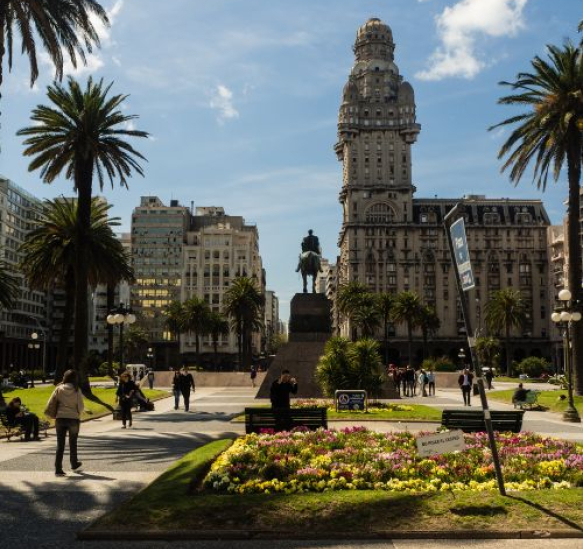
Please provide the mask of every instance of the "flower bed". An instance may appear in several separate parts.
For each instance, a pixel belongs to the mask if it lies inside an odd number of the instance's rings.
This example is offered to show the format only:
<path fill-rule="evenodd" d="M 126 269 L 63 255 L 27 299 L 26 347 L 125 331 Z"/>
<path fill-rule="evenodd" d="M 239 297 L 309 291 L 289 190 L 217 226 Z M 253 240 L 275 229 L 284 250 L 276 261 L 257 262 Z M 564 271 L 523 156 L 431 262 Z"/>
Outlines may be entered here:
<path fill-rule="evenodd" d="M 341 410 L 337 413 L 356 414 L 354 413 L 367 414 L 375 414 L 385 412 L 398 412 L 411 411 L 415 410 L 412 406 L 401 404 L 374 402 L 369 401 L 367 411 L 361 410 Z M 298 399 L 292 401 L 292 408 L 309 408 L 322 406 L 327 407 L 329 411 L 336 411 L 336 407 L 334 401 L 329 399 Z"/>
<path fill-rule="evenodd" d="M 440 491 L 483 490 L 497 489 L 486 433 L 465 435 L 466 449 L 463 453 L 437 455 L 429 458 L 419 458 L 414 437 L 410 432 L 380 433 L 358 427 L 340 430 L 294 431 L 275 434 L 248 435 L 239 439 L 215 461 L 204 481 L 205 488 L 226 493 L 294 493 L 335 490 L 377 489 L 421 494 Z M 583 449 L 575 443 L 528 434 L 496 433 L 507 490 L 524 490 L 548 488 L 563 488 L 583 485 Z"/>

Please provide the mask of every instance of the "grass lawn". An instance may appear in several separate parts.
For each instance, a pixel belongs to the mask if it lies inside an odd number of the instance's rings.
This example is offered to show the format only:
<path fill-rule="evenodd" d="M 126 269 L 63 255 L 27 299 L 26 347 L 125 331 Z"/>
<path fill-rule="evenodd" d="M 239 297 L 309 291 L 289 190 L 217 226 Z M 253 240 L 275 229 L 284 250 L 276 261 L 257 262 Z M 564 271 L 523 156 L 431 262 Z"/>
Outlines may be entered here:
<path fill-rule="evenodd" d="M 44 418 L 44 410 L 48 400 L 55 386 L 44 386 L 30 389 L 25 389 L 3 390 L 4 399 L 8 402 L 15 397 L 20 397 L 24 405 L 32 412 L 36 414 L 41 418 Z M 115 404 L 116 389 L 113 387 L 109 388 L 93 388 L 92 390 L 96 400 L 84 399 L 85 406 L 85 410 L 82 416 L 82 420 L 101 417 L 110 413 L 112 408 Z M 152 400 L 158 399 L 169 396 L 168 391 L 142 389 L 145 395 Z M 49 420 L 52 425 L 54 420 Z"/>
<path fill-rule="evenodd" d="M 548 380 L 545 380 L 537 378 L 533 378 L 521 379 L 517 377 L 496 376 L 493 380 L 494 385 L 497 381 L 500 382 L 521 383 L 539 383 L 543 384 L 548 383 Z"/>
<path fill-rule="evenodd" d="M 321 493 L 281 494 L 220 495 L 192 489 L 194 481 L 201 479 L 215 456 L 230 445 L 230 440 L 219 440 L 187 454 L 148 487 L 116 510 L 104 516 L 90 527 L 88 531 L 126 532 L 129 524 L 136 531 L 217 530 L 217 535 L 226 530 L 267 530 L 271 532 L 287 532 L 301 536 L 307 533 L 328 533 L 337 539 L 344 533 L 356 534 L 389 531 L 420 531 L 427 530 L 448 531 L 477 530 L 481 531 L 558 530 L 583 531 L 583 508 L 581 504 L 581 489 L 544 490 L 512 493 L 509 497 L 500 497 L 497 492 L 464 492 L 417 495 L 374 490 L 330 491 Z"/>
<path fill-rule="evenodd" d="M 355 420 L 364 421 L 430 421 L 441 421 L 441 410 L 429 406 L 403 403 L 401 406 L 406 406 L 412 410 L 388 410 L 372 408 L 367 412 L 347 411 L 337 412 L 333 407 L 328 409 L 327 416 L 329 420 L 340 420 L 351 421 Z M 244 415 L 240 415 L 233 419 L 234 422 L 244 422 Z M 257 408 L 265 407 L 269 407 L 269 405 L 261 405 Z"/>
<path fill-rule="evenodd" d="M 95 377 L 89 377 L 89 382 L 92 383 L 112 382 L 115 380 L 112 377 L 108 376 L 99 376 Z"/>
<path fill-rule="evenodd" d="M 567 407 L 568 402 L 567 398 L 561 400 L 558 398 L 562 395 L 567 396 L 567 391 L 563 390 L 552 390 L 548 391 L 540 391 L 538 395 L 538 403 L 546 407 L 553 412 L 564 412 Z M 512 397 L 514 393 L 514 390 L 505 390 L 503 391 L 493 391 L 488 393 L 488 398 L 494 400 L 507 403 L 508 404 L 512 404 Z M 575 405 L 579 410 L 583 412 L 583 396 L 575 396 L 574 399 Z"/>

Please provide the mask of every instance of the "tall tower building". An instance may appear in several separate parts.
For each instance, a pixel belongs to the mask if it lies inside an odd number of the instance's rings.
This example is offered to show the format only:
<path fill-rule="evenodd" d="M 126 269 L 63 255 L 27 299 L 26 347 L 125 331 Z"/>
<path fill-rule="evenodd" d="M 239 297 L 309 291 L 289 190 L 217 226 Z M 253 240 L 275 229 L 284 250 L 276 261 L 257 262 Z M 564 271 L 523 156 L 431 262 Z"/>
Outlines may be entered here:
<path fill-rule="evenodd" d="M 456 362 L 460 345 L 465 344 L 466 335 L 455 285 L 455 279 L 443 226 L 444 217 L 458 201 L 463 200 L 465 222 L 476 287 L 469 297 L 470 313 L 481 335 L 485 334 L 484 309 L 494 291 L 509 287 L 520 289 L 528 308 L 527 322 L 519 329 L 513 330 L 513 360 L 520 360 L 531 353 L 548 356 L 549 327 L 547 230 L 549 219 L 540 200 L 490 199 L 483 195 L 468 195 L 463 198 L 417 198 L 412 176 L 412 147 L 420 130 L 416 120 L 413 88 L 402 78 L 394 61 L 395 46 L 390 28 L 374 17 L 359 28 L 354 46 L 355 62 L 343 91 L 338 123 L 338 141 L 334 149 L 343 166 L 342 186 L 339 197 L 343 210 L 343 222 L 339 236 L 340 255 L 337 265 L 337 280 L 339 287 L 353 280 L 366 284 L 371 291 L 397 294 L 405 290 L 415 291 L 423 303 L 434 308 L 441 322 L 441 328 L 432 337 L 428 352 L 436 356 L 449 355 Z M 416 345 L 414 357 L 407 357 L 406 328 L 402 325 L 390 327 L 389 357 L 392 362 L 419 364 L 423 357 L 421 345 Z M 342 335 L 350 335 L 352 331 L 349 320 L 338 317 Z M 477 183 L 469 180 L 468 188 Z"/>
<path fill-rule="evenodd" d="M 358 29 L 354 47 L 355 63 L 344 88 L 338 126 L 338 141 L 335 148 L 338 158 L 343 164 L 343 184 L 339 199 L 343 208 L 343 223 L 339 240 L 341 254 L 339 279 L 344 282 L 357 279 L 365 281 L 373 263 L 387 255 L 365 248 L 365 239 L 375 231 L 381 236 L 394 236 L 390 226 L 411 220 L 413 195 L 411 150 L 421 126 L 416 123 L 414 94 L 412 86 L 402 78 L 394 61 L 395 46 L 391 29 L 377 18 L 372 18 Z"/>

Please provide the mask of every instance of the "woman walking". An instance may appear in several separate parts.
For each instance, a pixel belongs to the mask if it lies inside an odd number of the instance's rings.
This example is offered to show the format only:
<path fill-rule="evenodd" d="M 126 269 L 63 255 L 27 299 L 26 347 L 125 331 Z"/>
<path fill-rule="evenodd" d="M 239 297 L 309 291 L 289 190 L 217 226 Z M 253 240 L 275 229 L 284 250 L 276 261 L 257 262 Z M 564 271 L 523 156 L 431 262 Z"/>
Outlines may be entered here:
<path fill-rule="evenodd" d="M 129 427 L 132 427 L 132 414 L 131 410 L 133 403 L 133 398 L 136 391 L 137 387 L 129 371 L 124 371 L 120 376 L 120 382 L 116 394 L 121 408 L 122 424 L 122 428 L 126 428 L 126 423 L 129 422 Z"/>
<path fill-rule="evenodd" d="M 78 460 L 77 449 L 77 443 L 80 426 L 80 417 L 84 409 L 84 404 L 82 394 L 78 386 L 78 376 L 76 370 L 67 370 L 64 374 L 62 382 L 56 387 L 48 401 L 45 413 L 48 417 L 56 419 L 57 449 L 55 461 L 55 476 L 65 476 L 66 474 L 63 470 L 63 459 L 67 434 L 69 435 L 69 447 L 71 468 L 76 473 L 81 472 L 82 463 Z"/>

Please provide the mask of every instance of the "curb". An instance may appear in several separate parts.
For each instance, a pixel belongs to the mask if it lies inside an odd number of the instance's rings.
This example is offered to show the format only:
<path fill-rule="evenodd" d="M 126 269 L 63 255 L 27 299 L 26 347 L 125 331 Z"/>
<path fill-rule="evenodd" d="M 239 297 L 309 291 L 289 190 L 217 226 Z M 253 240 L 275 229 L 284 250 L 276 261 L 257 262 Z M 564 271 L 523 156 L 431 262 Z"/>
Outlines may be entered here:
<path fill-rule="evenodd" d="M 165 540 L 169 541 L 186 540 L 248 540 L 252 539 L 263 540 L 343 540 L 408 539 L 524 539 L 570 539 L 583 538 L 583 530 L 539 530 L 493 531 L 455 530 L 445 531 L 390 531 L 368 532 L 321 532 L 303 533 L 295 531 L 243 530 L 214 530 L 150 531 L 144 530 L 134 531 L 84 530 L 76 534 L 76 539 L 86 541 L 107 540 L 126 541 Z"/>

